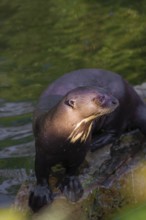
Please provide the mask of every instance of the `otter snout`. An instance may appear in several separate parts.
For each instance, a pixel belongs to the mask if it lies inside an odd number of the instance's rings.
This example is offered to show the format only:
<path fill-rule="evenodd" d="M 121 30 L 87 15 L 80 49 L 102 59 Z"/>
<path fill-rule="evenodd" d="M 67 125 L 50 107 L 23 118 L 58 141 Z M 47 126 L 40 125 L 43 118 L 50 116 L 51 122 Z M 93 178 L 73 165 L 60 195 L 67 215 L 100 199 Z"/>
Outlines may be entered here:
<path fill-rule="evenodd" d="M 119 100 L 118 99 L 114 97 L 110 97 L 111 99 L 111 105 L 115 108 L 119 106 Z"/>
<path fill-rule="evenodd" d="M 100 103 L 101 107 L 108 108 L 106 107 L 113 108 L 115 109 L 119 104 L 119 103 L 118 99 L 110 95 L 104 94 L 98 94 L 97 101 L 98 99 L 98 103 Z"/>

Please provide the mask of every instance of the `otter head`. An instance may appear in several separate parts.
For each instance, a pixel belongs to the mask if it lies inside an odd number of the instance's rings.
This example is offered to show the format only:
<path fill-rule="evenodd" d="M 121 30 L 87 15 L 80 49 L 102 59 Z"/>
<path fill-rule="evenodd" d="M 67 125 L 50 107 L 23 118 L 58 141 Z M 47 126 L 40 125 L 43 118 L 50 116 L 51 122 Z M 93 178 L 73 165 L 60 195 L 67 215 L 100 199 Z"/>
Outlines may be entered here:
<path fill-rule="evenodd" d="M 64 100 L 64 104 L 67 105 L 69 110 L 75 113 L 76 111 L 77 113 L 79 118 L 84 119 L 86 119 L 95 118 L 111 112 L 117 107 L 119 103 L 117 99 L 114 97 L 108 94 L 107 93 L 104 89 L 100 88 L 88 87 L 79 87 L 75 89 L 70 91 L 65 97 Z"/>
<path fill-rule="evenodd" d="M 69 141 L 70 139 L 70 142 L 74 143 L 79 140 L 82 142 L 86 141 L 90 133 L 92 125 L 94 119 L 100 117 L 113 111 L 114 111 L 119 104 L 118 100 L 114 97 L 110 95 L 108 95 L 106 91 L 100 88 L 88 87 L 79 87 L 73 90 L 72 90 L 66 95 L 62 101 L 67 108 L 67 111 L 73 113 L 69 116 L 73 118 L 73 129 L 70 134 L 68 138 Z"/>

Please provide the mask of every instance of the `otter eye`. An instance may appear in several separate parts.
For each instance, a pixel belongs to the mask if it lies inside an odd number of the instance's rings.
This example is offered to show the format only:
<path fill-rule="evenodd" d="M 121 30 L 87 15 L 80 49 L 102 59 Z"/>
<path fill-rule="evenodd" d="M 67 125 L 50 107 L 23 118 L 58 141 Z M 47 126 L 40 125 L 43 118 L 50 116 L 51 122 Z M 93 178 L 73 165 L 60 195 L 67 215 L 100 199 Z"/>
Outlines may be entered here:
<path fill-rule="evenodd" d="M 67 100 L 66 99 L 65 104 L 73 108 L 75 107 L 75 101 L 71 99 Z"/>

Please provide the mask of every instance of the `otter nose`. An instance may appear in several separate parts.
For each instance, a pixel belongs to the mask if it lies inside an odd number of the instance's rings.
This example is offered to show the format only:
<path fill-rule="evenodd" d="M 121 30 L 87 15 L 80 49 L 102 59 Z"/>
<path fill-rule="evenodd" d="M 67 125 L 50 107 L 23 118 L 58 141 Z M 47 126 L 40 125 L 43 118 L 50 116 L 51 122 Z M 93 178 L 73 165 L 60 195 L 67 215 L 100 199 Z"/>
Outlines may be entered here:
<path fill-rule="evenodd" d="M 118 106 L 119 104 L 118 98 L 117 100 L 115 97 L 112 97 L 112 99 L 111 103 L 114 105 Z"/>
<path fill-rule="evenodd" d="M 111 106 L 115 107 L 119 105 L 119 101 L 114 97 L 110 95 L 104 94 L 99 94 L 98 96 L 98 100 L 102 106 Z"/>

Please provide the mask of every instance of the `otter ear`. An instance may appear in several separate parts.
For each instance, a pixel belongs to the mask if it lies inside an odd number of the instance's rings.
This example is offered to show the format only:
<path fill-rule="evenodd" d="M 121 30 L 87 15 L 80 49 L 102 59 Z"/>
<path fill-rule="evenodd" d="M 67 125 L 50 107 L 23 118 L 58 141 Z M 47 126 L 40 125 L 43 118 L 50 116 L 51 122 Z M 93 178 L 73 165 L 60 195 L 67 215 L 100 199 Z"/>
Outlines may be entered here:
<path fill-rule="evenodd" d="M 65 100 L 65 104 L 73 108 L 75 108 L 75 100 L 71 99 L 67 99 L 69 100 Z"/>

